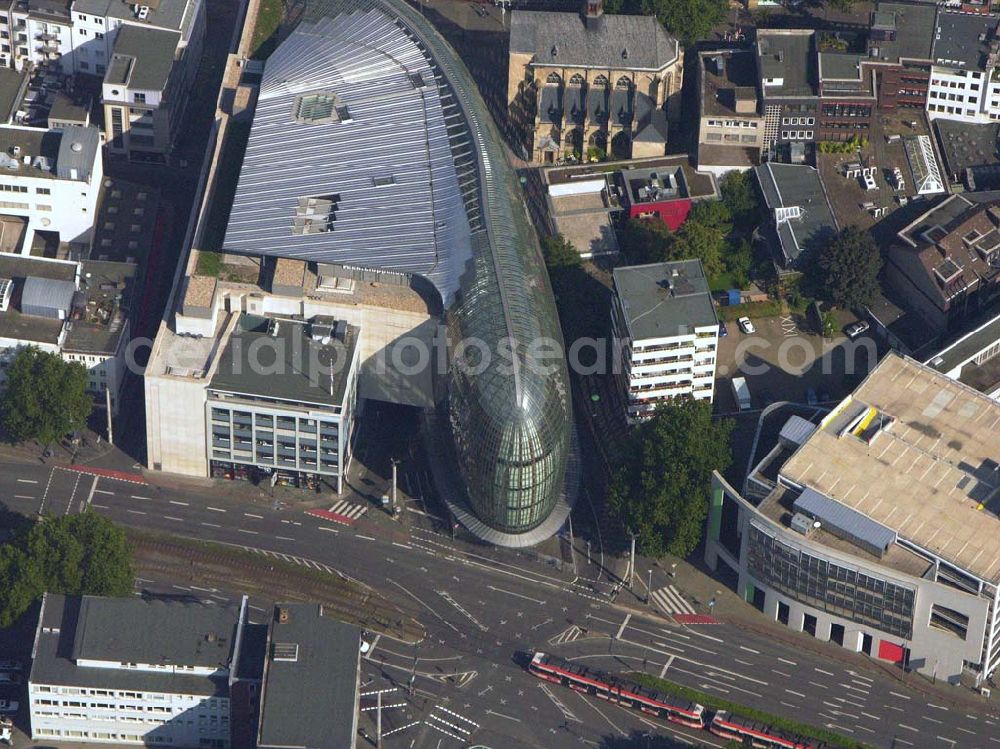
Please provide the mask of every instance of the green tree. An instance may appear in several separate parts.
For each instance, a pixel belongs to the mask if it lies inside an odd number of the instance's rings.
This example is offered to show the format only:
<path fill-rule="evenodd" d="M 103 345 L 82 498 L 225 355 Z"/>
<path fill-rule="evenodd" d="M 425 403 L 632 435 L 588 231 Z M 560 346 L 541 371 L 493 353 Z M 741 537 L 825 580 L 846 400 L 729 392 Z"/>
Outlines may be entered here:
<path fill-rule="evenodd" d="M 728 207 L 735 227 L 745 235 L 749 235 L 760 222 L 760 209 L 756 191 L 752 181 L 752 172 L 748 170 L 743 172 L 736 171 L 728 173 L 720 183 L 719 187 L 722 202 Z"/>
<path fill-rule="evenodd" d="M 546 266 L 550 273 L 567 268 L 579 268 L 583 262 L 579 253 L 572 243 L 561 234 L 541 238 L 541 245 Z"/>
<path fill-rule="evenodd" d="M 641 264 L 657 262 L 662 262 L 668 259 L 668 253 L 667 248 L 672 240 L 672 234 L 668 226 L 658 219 L 646 219 L 632 218 L 626 222 L 622 235 L 622 249 L 627 259 L 630 264 Z"/>
<path fill-rule="evenodd" d="M 827 0 L 827 5 L 836 10 L 843 12 L 850 12 L 855 4 L 855 0 Z"/>
<path fill-rule="evenodd" d="M 659 557 L 667 553 L 682 557 L 689 555 L 698 544 L 707 512 L 711 474 L 713 470 L 725 471 L 731 461 L 729 441 L 733 425 L 731 421 L 713 421 L 709 403 L 688 398 L 670 400 L 659 406 L 651 418 L 634 428 L 614 470 L 608 498 L 609 510 L 627 532 L 637 535 L 637 545 L 643 554 Z"/>
<path fill-rule="evenodd" d="M 726 233 L 721 229 L 688 219 L 673 235 L 667 249 L 668 260 L 701 259 L 706 276 L 711 279 L 720 274 L 726 268 L 723 259 L 726 242 Z"/>
<path fill-rule="evenodd" d="M 20 349 L 8 367 L 6 384 L 0 396 L 0 423 L 11 441 L 18 442 L 34 439 L 46 445 L 56 442 L 69 433 L 83 427 L 93 407 L 92 397 L 86 393 L 87 373 L 81 364 L 63 361 L 58 355 L 42 351 L 36 347 L 31 346 Z"/>
<path fill-rule="evenodd" d="M 850 225 L 843 230 L 821 249 L 816 259 L 816 277 L 817 287 L 828 301 L 840 307 L 851 309 L 870 303 L 880 292 L 878 276 L 882 266 L 882 260 L 879 250 L 870 234 Z"/>
<path fill-rule="evenodd" d="M 725 20 L 728 7 L 726 0 L 606 0 L 604 6 L 606 13 L 640 15 L 655 15 L 661 23 L 684 43 L 688 44 L 708 37 L 713 28 Z"/>
<path fill-rule="evenodd" d="M 743 288 L 749 285 L 751 271 L 753 263 L 753 251 L 750 243 L 747 239 L 744 238 L 731 242 L 725 257 L 726 269 L 730 274 L 736 287 Z"/>
<path fill-rule="evenodd" d="M 728 235 L 733 229 L 733 216 L 728 206 L 722 200 L 705 200 L 694 203 L 686 220 L 693 221 L 709 227 L 717 229 Z"/>
<path fill-rule="evenodd" d="M 9 626 L 46 592 L 78 595 L 127 596 L 131 594 L 134 578 L 125 533 L 105 518 L 92 512 L 64 517 L 45 516 L 39 522 L 16 530 L 10 542 L 0 547 L 0 629 Z"/>

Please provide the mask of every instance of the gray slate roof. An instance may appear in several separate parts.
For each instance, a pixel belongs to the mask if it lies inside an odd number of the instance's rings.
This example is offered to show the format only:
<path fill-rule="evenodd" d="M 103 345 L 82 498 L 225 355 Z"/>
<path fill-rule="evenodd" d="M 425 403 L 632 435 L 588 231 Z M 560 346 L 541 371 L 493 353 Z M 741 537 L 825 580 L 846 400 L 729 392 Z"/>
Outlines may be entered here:
<path fill-rule="evenodd" d="M 581 14 L 568 12 L 532 11 L 515 10 L 510 17 L 510 52 L 531 55 L 538 64 L 622 69 L 660 70 L 673 63 L 680 54 L 680 45 L 653 16 L 627 15 L 604 15 L 592 28 L 588 28 Z"/>
<path fill-rule="evenodd" d="M 158 91 L 165 89 L 174 63 L 176 50 L 181 38 L 179 32 L 144 27 L 127 24 L 121 27 L 115 39 L 111 63 L 105 76 L 105 83 L 125 86 L 131 89 Z"/>
<path fill-rule="evenodd" d="M 196 609 L 210 609 L 213 616 L 231 623 L 228 646 L 235 632 L 239 611 L 232 608 L 179 603 L 147 602 L 137 598 L 121 599 L 90 599 L 101 602 L 114 601 L 116 605 L 127 607 L 127 612 L 109 620 L 100 615 L 88 625 L 86 620 L 93 611 L 85 612 L 83 601 L 88 599 L 45 593 L 30 676 L 31 684 L 42 684 L 225 697 L 229 695 L 226 676 L 209 677 L 178 673 L 79 667 L 74 662 L 77 641 L 89 636 L 80 629 L 113 627 L 119 631 L 121 649 L 117 651 L 116 660 L 131 662 L 129 655 L 144 652 L 160 662 L 153 639 L 160 638 L 169 652 L 179 656 L 186 649 L 175 641 L 179 632 L 203 621 Z M 142 615 L 133 620 L 140 607 L 153 605 L 158 614 L 151 619 Z M 127 641 L 135 635 L 147 644 L 133 651 Z M 147 634 L 138 633 L 139 628 L 147 630 Z M 91 652 L 106 652 L 101 648 Z"/>
<path fill-rule="evenodd" d="M 613 270 L 614 289 L 622 305 L 633 340 L 693 334 L 695 327 L 715 325 L 718 321 L 700 259 L 622 267 Z"/>
<path fill-rule="evenodd" d="M 64 316 L 68 315 L 76 289 L 75 282 L 33 277 L 27 277 L 24 283 L 22 292 L 21 305 L 22 311 L 26 314 L 35 314 L 50 317 L 57 317 L 60 310 Z"/>
<path fill-rule="evenodd" d="M 269 747 L 353 747 L 355 741 L 360 651 L 360 631 L 354 627 L 321 615 L 321 607 L 314 604 L 280 604 L 290 615 L 285 623 L 273 621 L 271 636 L 271 650 L 261 697 L 261 717 L 258 745 L 263 749 Z M 274 643 L 297 645 L 298 653 L 295 662 L 272 659 Z"/>
<path fill-rule="evenodd" d="M 801 216 L 781 223 L 776 229 L 785 265 L 795 264 L 801 253 L 809 251 L 824 243 L 839 229 L 830 206 L 818 172 L 815 168 L 802 165 L 781 164 L 769 162 L 754 169 L 765 200 L 766 208 L 773 221 L 775 208 L 796 207 L 801 208 Z"/>
<path fill-rule="evenodd" d="M 937 14 L 937 27 L 939 31 L 933 44 L 932 58 L 936 63 L 957 68 L 985 70 L 985 61 L 991 39 L 1000 19 L 997 15 L 984 15 L 954 12 L 943 10 Z"/>
<path fill-rule="evenodd" d="M 84 181 L 88 181 L 96 158 L 100 158 L 100 131 L 92 125 L 85 127 L 72 127 L 61 130 L 62 134 L 59 143 L 56 161 L 56 175 L 62 179 L 72 179 Z"/>
<path fill-rule="evenodd" d="M 19 72 L 7 67 L 0 67 L 0 123 L 6 124 L 11 121 L 22 98 L 29 74 L 27 70 Z"/>
<path fill-rule="evenodd" d="M 652 98 L 641 92 L 637 92 L 634 99 L 636 124 L 633 140 L 641 142 L 666 142 L 668 138 L 668 124 L 666 113 L 661 107 L 657 107 Z"/>

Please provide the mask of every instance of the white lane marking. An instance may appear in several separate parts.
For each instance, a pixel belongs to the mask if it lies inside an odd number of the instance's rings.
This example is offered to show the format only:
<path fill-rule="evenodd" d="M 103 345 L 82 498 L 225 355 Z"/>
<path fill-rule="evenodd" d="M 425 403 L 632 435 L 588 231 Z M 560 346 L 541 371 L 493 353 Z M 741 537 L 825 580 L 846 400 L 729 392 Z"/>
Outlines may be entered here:
<path fill-rule="evenodd" d="M 948 708 L 931 703 L 927 703 L 927 706 L 931 708 L 941 710 L 946 712 Z"/>
<path fill-rule="evenodd" d="M 797 663 L 791 660 L 786 659 L 782 657 L 778 657 L 777 660 L 786 664 L 794 666 L 797 666 Z"/>
<path fill-rule="evenodd" d="M 890 691 L 890 694 L 896 697 L 901 698 L 907 700 L 911 700 L 910 696 L 894 692 L 895 691 Z"/>
<path fill-rule="evenodd" d="M 40 482 L 36 480 L 24 479 L 19 478 L 17 481 L 18 483 L 37 484 Z"/>
<path fill-rule="evenodd" d="M 905 712 L 902 708 L 895 706 L 884 704 L 883 707 L 894 710 L 900 712 Z"/>
<path fill-rule="evenodd" d="M 833 676 L 834 676 L 834 673 L 820 668 L 818 667 L 814 667 L 815 671 L 826 675 Z"/>
<path fill-rule="evenodd" d="M 92 507 L 100 509 L 109 509 L 109 506 L 96 503 L 92 503 L 91 506 Z"/>
<path fill-rule="evenodd" d="M 133 499 L 147 500 L 151 500 L 151 498 L 146 496 L 136 495 L 130 495 L 130 498 Z"/>
<path fill-rule="evenodd" d="M 514 717 L 510 716 L 487 709 L 486 714 L 492 715 L 496 717 L 504 718 L 508 720 L 517 722 L 521 722 L 521 719 Z M 387 735 L 386 733 L 382 735 Z"/>
<path fill-rule="evenodd" d="M 805 695 L 802 693 L 791 690 L 786 688 L 784 691 L 788 693 L 804 699 Z"/>
<path fill-rule="evenodd" d="M 84 506 L 89 506 L 92 501 L 93 497 L 95 493 L 99 478 L 98 476 L 94 476 L 91 488 L 89 493 L 85 501 L 81 506 L 81 513 Z M 68 507 L 67 510 L 68 513 Z"/>
<path fill-rule="evenodd" d="M 169 503 L 174 505 L 183 506 L 189 506 L 188 502 L 179 501 L 175 500 L 169 500 Z"/>
<path fill-rule="evenodd" d="M 395 546 L 406 549 L 412 549 L 412 546 L 405 544 L 404 544 L 397 542 L 392 542 L 392 545 Z"/>
<path fill-rule="evenodd" d="M 277 536 L 275 537 L 279 540 L 288 541 L 295 541 L 295 539 L 289 537 L 281 536 Z"/>
<path fill-rule="evenodd" d="M 862 715 L 871 719 L 876 720 L 880 720 L 882 719 L 878 716 L 862 711 L 861 714 Z"/>
<path fill-rule="evenodd" d="M 206 510 L 221 513 L 225 513 L 228 511 L 227 510 L 210 506 L 206 506 Z"/>
<path fill-rule="evenodd" d="M 816 687 L 824 689 L 828 689 L 828 687 L 827 686 L 813 681 L 809 681 L 809 684 Z"/>
<path fill-rule="evenodd" d="M 959 726 L 955 726 L 956 730 L 961 731 L 967 733 L 971 735 L 976 735 L 974 731 Z"/>
<path fill-rule="evenodd" d="M 740 645 L 740 649 L 754 654 L 760 654 L 760 651 Z"/>
<path fill-rule="evenodd" d="M 753 667 L 755 665 L 754 664 L 748 661 L 743 660 L 739 658 L 734 658 L 734 661 L 741 664 L 741 665 Z"/>
<path fill-rule="evenodd" d="M 368 536 L 360 534 L 356 534 L 356 537 L 359 538 L 366 540 L 373 541 L 376 539 L 373 537 Z"/>
<path fill-rule="evenodd" d="M 786 678 L 791 678 L 791 675 L 789 674 L 776 669 L 771 669 L 772 672 Z"/>
<path fill-rule="evenodd" d="M 243 512 L 244 516 L 253 518 L 258 519 L 263 519 L 263 516 L 256 514 Z"/>
<path fill-rule="evenodd" d="M 335 528 L 326 526 L 318 526 L 318 530 L 324 531 L 331 532 L 336 534 L 339 533 L 339 530 Z"/>
<path fill-rule="evenodd" d="M 256 531 L 244 529 L 238 529 L 238 533 L 239 532 L 252 535 L 258 535 L 258 532 Z"/>
<path fill-rule="evenodd" d="M 30 495 L 15 495 L 15 499 L 35 499 L 35 497 Z"/>
<path fill-rule="evenodd" d="M 625 617 L 620 626 L 614 639 L 620 639 L 629 622 L 631 618 L 631 614 L 629 613 Z"/>
<path fill-rule="evenodd" d="M 900 739 L 897 735 L 894 740 L 898 743 L 907 745 L 909 746 L 913 746 L 913 743 L 901 738 Z"/>
<path fill-rule="evenodd" d="M 201 522 L 200 525 L 207 527 L 217 528 L 221 528 L 222 526 L 218 524 L 211 523 L 205 522 Z"/>
<path fill-rule="evenodd" d="M 130 513 L 139 515 L 143 515 L 147 514 L 146 512 L 132 509 L 128 509 L 127 512 Z"/>
<path fill-rule="evenodd" d="M 165 519 L 178 522 L 184 522 L 182 518 L 180 518 L 172 516 L 164 516 Z"/>
<path fill-rule="evenodd" d="M 495 592 L 500 592 L 539 604 L 540 605 L 545 605 L 547 601 L 537 599 L 504 589 L 498 588 L 490 584 L 487 588 Z"/>
<path fill-rule="evenodd" d="M 660 673 L 660 678 L 663 678 L 673 661 L 675 656 L 670 655 L 664 664 L 662 669 Z"/>
<path fill-rule="evenodd" d="M 106 490 L 99 489 L 95 489 L 95 493 L 106 495 L 114 495 L 114 492 Z"/>
<path fill-rule="evenodd" d="M 941 724 L 942 722 L 943 721 L 933 718 L 932 718 L 926 715 L 922 715 L 921 718 L 930 722 L 932 722 L 936 724 Z"/>

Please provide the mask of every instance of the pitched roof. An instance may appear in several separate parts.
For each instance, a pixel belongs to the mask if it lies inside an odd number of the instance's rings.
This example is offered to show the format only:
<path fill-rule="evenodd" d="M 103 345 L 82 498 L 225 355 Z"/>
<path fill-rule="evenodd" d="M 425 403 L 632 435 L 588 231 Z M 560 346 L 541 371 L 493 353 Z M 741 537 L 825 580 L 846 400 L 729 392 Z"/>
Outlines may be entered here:
<path fill-rule="evenodd" d="M 768 162 L 754 169 L 764 197 L 767 209 L 776 222 L 776 229 L 785 264 L 793 264 L 802 252 L 813 250 L 828 239 L 839 229 L 829 204 L 823 184 L 818 171 L 811 166 L 784 164 Z M 777 221 L 776 209 L 799 209 L 790 211 L 788 216 Z"/>
<path fill-rule="evenodd" d="M 676 61 L 680 54 L 680 45 L 653 16 L 606 14 L 588 25 L 580 13 L 566 12 L 514 10 L 511 19 L 509 48 L 511 53 L 532 55 L 535 62 L 560 66 L 623 69 L 661 70 Z"/>

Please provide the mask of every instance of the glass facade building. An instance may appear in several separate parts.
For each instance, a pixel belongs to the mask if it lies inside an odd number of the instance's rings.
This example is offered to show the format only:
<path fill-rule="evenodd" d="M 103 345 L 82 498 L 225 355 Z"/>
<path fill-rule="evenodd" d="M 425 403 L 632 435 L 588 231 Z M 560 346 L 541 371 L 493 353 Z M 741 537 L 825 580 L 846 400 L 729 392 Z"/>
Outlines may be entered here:
<path fill-rule="evenodd" d="M 455 51 L 421 15 L 402 0 L 308 0 L 299 26 L 266 61 L 259 101 L 223 249 L 234 252 L 280 255 L 348 267 L 392 270 L 430 281 L 441 295 L 449 354 L 447 371 L 435 371 L 435 393 L 451 435 L 454 474 L 461 479 L 461 499 L 485 526 L 502 534 L 525 534 L 539 527 L 566 496 L 572 417 L 568 373 L 553 294 L 516 173 L 508 162 L 501 137 L 469 73 Z M 295 95 L 320 90 L 337 102 L 333 122 L 303 123 L 295 118 Z M 291 236 L 291 212 L 303 196 L 325 205 L 322 229 Z M 288 154 L 281 162 L 272 158 L 275 151 Z"/>
<path fill-rule="evenodd" d="M 748 530 L 747 571 L 758 580 L 808 605 L 906 639 L 912 638 L 915 590 L 806 552 L 777 539 L 751 522 Z"/>

